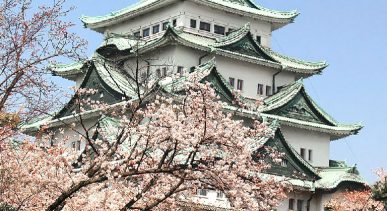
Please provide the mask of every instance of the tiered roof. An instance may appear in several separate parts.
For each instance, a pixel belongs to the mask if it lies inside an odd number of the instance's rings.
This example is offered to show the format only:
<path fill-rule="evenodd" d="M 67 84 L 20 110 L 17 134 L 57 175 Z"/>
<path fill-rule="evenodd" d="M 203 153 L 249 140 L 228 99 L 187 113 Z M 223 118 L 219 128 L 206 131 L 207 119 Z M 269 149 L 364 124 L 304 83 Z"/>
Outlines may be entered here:
<path fill-rule="evenodd" d="M 311 165 L 299 155 L 297 151 L 287 142 L 280 129 L 280 125 L 286 123 L 285 119 L 295 125 L 300 121 L 306 124 L 311 128 L 330 127 L 328 131 L 341 129 L 341 125 L 319 108 L 307 94 L 301 81 L 298 81 L 293 84 L 283 88 L 280 92 L 266 100 L 264 106 L 261 111 L 248 110 L 230 105 L 225 105 L 225 110 L 238 111 L 236 115 L 241 115 L 245 117 L 258 118 L 259 116 L 270 117 L 265 121 L 274 122 L 270 124 L 275 136 L 271 137 L 265 137 L 258 141 L 260 145 L 264 146 L 275 147 L 283 153 L 288 161 L 288 167 L 283 167 L 277 164 L 273 164 L 272 168 L 268 171 L 269 175 L 277 175 L 279 179 L 286 177 L 288 181 L 298 187 L 314 191 L 315 190 L 328 191 L 336 189 L 340 185 L 347 182 L 354 183 L 364 186 L 365 182 L 359 175 L 355 168 L 351 168 L 336 162 L 330 162 L 330 167 L 322 168 L 316 168 Z M 123 87 L 129 87 L 130 82 L 125 74 L 115 68 L 111 65 L 103 63 L 98 59 L 89 60 L 90 64 L 82 83 L 81 88 L 92 88 L 90 84 L 102 84 L 98 88 L 104 92 L 104 97 L 116 97 L 115 101 L 108 99 L 102 99 L 102 100 L 114 102 L 108 107 L 112 109 L 116 107 L 121 106 L 128 102 L 119 100 L 125 94 L 132 100 L 136 100 L 135 94 L 130 88 L 124 91 Z M 231 102 L 235 97 L 232 89 L 224 78 L 217 72 L 215 59 L 213 59 L 197 67 L 193 73 L 175 80 L 168 78 L 158 81 L 159 87 L 165 92 L 171 94 L 179 93 L 190 78 L 191 74 L 195 74 L 196 78 L 203 82 L 210 82 L 219 95 L 227 102 Z M 83 119 L 92 118 L 104 118 L 99 127 L 114 127 L 120 122 L 101 116 L 100 109 L 91 109 L 80 114 L 73 112 L 70 100 L 69 105 L 57 114 L 39 121 L 23 126 L 23 130 L 27 133 L 32 133 L 38 131 L 41 126 L 56 127 L 66 125 L 78 120 L 81 115 Z M 312 116 L 318 118 L 319 123 L 311 123 L 303 120 L 297 120 L 298 116 L 292 116 L 288 113 L 280 112 L 284 107 L 288 108 L 290 105 L 299 109 L 290 109 L 290 111 L 300 111 L 310 112 Z M 308 107 L 302 107 L 296 106 L 300 101 L 305 103 Z M 299 175 L 304 175 L 304 178 L 298 178 Z M 113 78 L 107 81 L 107 77 Z M 278 120 L 279 124 L 275 123 Z M 111 131 L 107 128 L 106 131 Z M 276 114 L 269 114 L 272 112 Z"/>
<path fill-rule="evenodd" d="M 190 0 L 196 3 L 206 6 L 236 14 L 261 20 L 272 22 L 275 27 L 278 28 L 292 22 L 300 14 L 296 11 L 292 11 L 288 12 L 272 10 L 263 7 L 256 4 L 250 0 Z M 145 14 L 155 10 L 178 2 L 178 0 L 142 0 L 135 4 L 115 12 L 112 12 L 106 15 L 90 17 L 91 16 L 83 16 L 81 19 L 85 26 L 99 32 L 103 32 L 108 27 L 131 19 L 143 14 Z"/>
<path fill-rule="evenodd" d="M 329 65 L 325 62 L 308 62 L 286 56 L 264 47 L 257 43 L 250 31 L 250 24 L 248 23 L 244 25 L 244 26 L 228 35 L 218 39 L 210 37 L 206 37 L 186 31 L 185 29 L 179 29 L 169 26 L 162 36 L 155 36 L 145 42 L 135 45 L 132 36 L 128 35 L 127 36 L 114 34 L 107 35 L 106 42 L 96 51 L 105 56 L 112 54 L 111 51 L 119 51 L 117 52 L 128 51 L 135 48 L 139 50 L 139 53 L 144 53 L 173 43 L 177 43 L 184 46 L 203 51 L 243 61 L 257 64 L 284 71 L 288 71 L 297 73 L 305 77 L 311 76 L 319 73 Z"/>

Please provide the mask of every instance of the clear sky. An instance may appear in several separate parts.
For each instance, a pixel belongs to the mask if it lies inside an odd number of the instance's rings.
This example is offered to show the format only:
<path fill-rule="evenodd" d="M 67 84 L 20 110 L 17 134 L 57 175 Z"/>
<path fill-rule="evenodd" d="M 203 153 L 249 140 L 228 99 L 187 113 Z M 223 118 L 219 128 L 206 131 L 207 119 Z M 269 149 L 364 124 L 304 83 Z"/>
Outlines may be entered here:
<path fill-rule="evenodd" d="M 258 0 L 259 4 L 272 9 L 289 10 L 297 9 L 301 14 L 294 23 L 274 32 L 272 46 L 276 51 L 302 59 L 315 61 L 324 60 L 331 64 L 324 72 L 305 81 L 307 90 L 317 103 L 336 119 L 341 122 L 348 123 L 356 123 L 361 122 L 365 127 L 360 134 L 331 143 L 331 159 L 347 161 L 351 165 L 357 164 L 362 175 L 370 182 L 376 180 L 372 170 L 381 167 L 387 168 L 387 62 L 387 0 L 348 0 L 344 1 L 332 0 L 293 0 L 289 1 L 277 0 Z M 137 1 L 131 0 L 111 0 L 107 1 L 85 0 L 68 0 L 68 4 L 76 6 L 75 11 L 70 14 L 69 19 L 77 25 L 73 30 L 89 41 L 88 52 L 90 56 L 100 43 L 102 38 L 98 33 L 85 29 L 79 19 L 80 15 L 103 15 L 122 8 Z M 62 80 L 57 80 L 67 88 L 71 83 Z M 50 2 L 53 0 L 42 0 L 36 2 Z"/>

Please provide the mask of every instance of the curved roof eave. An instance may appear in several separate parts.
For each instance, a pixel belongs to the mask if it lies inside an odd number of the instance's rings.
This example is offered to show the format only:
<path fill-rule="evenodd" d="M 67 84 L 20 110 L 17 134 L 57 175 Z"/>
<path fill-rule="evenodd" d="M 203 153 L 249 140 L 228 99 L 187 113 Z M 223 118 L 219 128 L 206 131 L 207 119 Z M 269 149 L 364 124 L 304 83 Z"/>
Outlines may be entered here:
<path fill-rule="evenodd" d="M 111 13 L 106 15 L 93 17 L 89 16 L 82 16 L 81 20 L 84 24 L 85 27 L 92 29 L 99 32 L 103 32 L 105 27 L 116 24 L 129 19 L 154 10 L 168 5 L 172 3 L 176 2 L 176 0 L 148 0 L 146 1 L 141 1 L 138 3 L 117 11 Z M 249 7 L 225 1 L 219 0 L 191 0 L 194 2 L 198 3 L 235 14 L 247 16 L 253 18 L 271 22 L 282 25 L 285 25 L 294 21 L 294 19 L 300 14 L 296 11 L 287 12 L 272 10 L 256 5 L 256 8 Z"/>

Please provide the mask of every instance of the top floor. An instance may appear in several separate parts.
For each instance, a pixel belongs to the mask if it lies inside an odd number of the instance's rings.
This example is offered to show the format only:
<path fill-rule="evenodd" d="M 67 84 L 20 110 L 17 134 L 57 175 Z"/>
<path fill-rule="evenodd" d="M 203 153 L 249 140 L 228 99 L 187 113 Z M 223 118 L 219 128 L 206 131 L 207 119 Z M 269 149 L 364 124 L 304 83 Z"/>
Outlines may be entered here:
<path fill-rule="evenodd" d="M 251 24 L 251 31 L 262 45 L 266 47 L 270 47 L 272 31 L 277 29 L 293 21 L 298 14 L 295 12 L 282 12 L 270 10 L 254 4 L 251 0 L 228 1 L 206 0 L 190 0 L 186 1 L 174 0 L 144 0 L 132 6 L 104 16 L 92 17 L 82 17 L 85 26 L 102 33 L 110 32 L 124 34 L 133 34 L 143 36 L 151 35 L 155 34 L 171 22 L 174 26 L 188 28 L 190 32 L 197 33 L 203 36 L 216 37 L 222 36 L 233 30 L 238 29 L 248 22 Z"/>

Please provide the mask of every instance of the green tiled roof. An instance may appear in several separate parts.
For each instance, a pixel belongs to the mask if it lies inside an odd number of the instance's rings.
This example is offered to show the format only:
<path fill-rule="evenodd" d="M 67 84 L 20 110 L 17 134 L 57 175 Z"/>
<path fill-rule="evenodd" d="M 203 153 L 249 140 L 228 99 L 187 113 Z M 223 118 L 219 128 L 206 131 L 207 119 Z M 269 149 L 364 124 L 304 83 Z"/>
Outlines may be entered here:
<path fill-rule="evenodd" d="M 49 66 L 49 68 L 54 76 L 60 76 L 67 79 L 74 80 L 75 77 L 81 74 L 86 72 L 84 68 L 87 64 L 88 61 L 86 60 L 82 61 L 69 64 L 57 64 Z"/>
<path fill-rule="evenodd" d="M 294 126 L 300 128 L 308 128 L 323 132 L 328 132 L 334 134 L 331 140 L 333 140 L 357 133 L 362 127 L 360 124 L 342 124 L 333 119 L 333 118 L 317 105 L 312 98 L 308 95 L 302 82 L 302 80 L 299 80 L 283 88 L 277 93 L 270 97 L 264 100 L 264 105 L 261 111 L 263 116 L 273 119 L 280 120 L 284 124 Z M 281 110 L 284 110 L 296 97 L 301 98 L 305 101 L 305 108 L 297 108 L 300 109 L 306 110 L 314 116 L 314 117 L 319 119 L 315 121 L 312 121 L 308 118 L 303 119 L 301 114 L 299 117 L 301 118 L 294 118 L 293 116 L 289 116 L 285 113 L 281 113 Z"/>
<path fill-rule="evenodd" d="M 275 23 L 286 24 L 291 22 L 300 14 L 296 11 L 285 12 L 281 11 L 271 10 L 255 4 L 249 0 L 227 0 L 229 1 L 221 0 L 191 0 L 194 2 L 207 6 L 215 8 L 236 14 L 249 16 L 250 17 Z M 117 11 L 101 16 L 96 16 L 92 17 L 88 16 L 82 16 L 81 19 L 85 26 L 86 27 L 102 32 L 104 27 L 107 27 L 149 12 L 176 2 L 178 0 L 142 0 L 137 3 Z"/>
<path fill-rule="evenodd" d="M 281 70 L 295 72 L 308 76 L 319 73 L 328 65 L 324 62 L 315 62 L 317 63 L 303 61 L 286 56 L 280 54 L 262 47 L 259 43 L 256 42 L 250 32 L 250 24 L 245 24 L 244 26 L 226 36 L 217 39 L 206 37 L 191 33 L 182 28 L 178 29 L 170 26 L 162 36 L 157 36 L 153 37 L 145 43 L 141 43 L 140 48 L 141 52 L 150 51 L 167 44 L 173 41 L 188 47 L 214 53 L 215 54 L 270 67 Z M 116 45 L 118 50 L 126 50 L 132 48 L 133 45 L 130 36 L 124 35 L 117 35 L 109 37 L 108 41 L 109 45 Z M 238 47 L 238 42 L 241 45 L 249 45 Z M 249 51 L 255 51 L 256 53 L 250 54 Z M 100 49 L 104 49 L 103 45 Z M 233 46 L 231 48 L 227 46 Z"/>
<path fill-rule="evenodd" d="M 318 168 L 318 172 L 321 177 L 321 179 L 316 182 L 316 188 L 324 190 L 329 190 L 337 188 L 341 183 L 346 182 L 361 184 L 362 185 L 367 186 L 367 184 L 363 178 L 359 175 L 355 167 L 329 167 L 327 168 Z"/>

